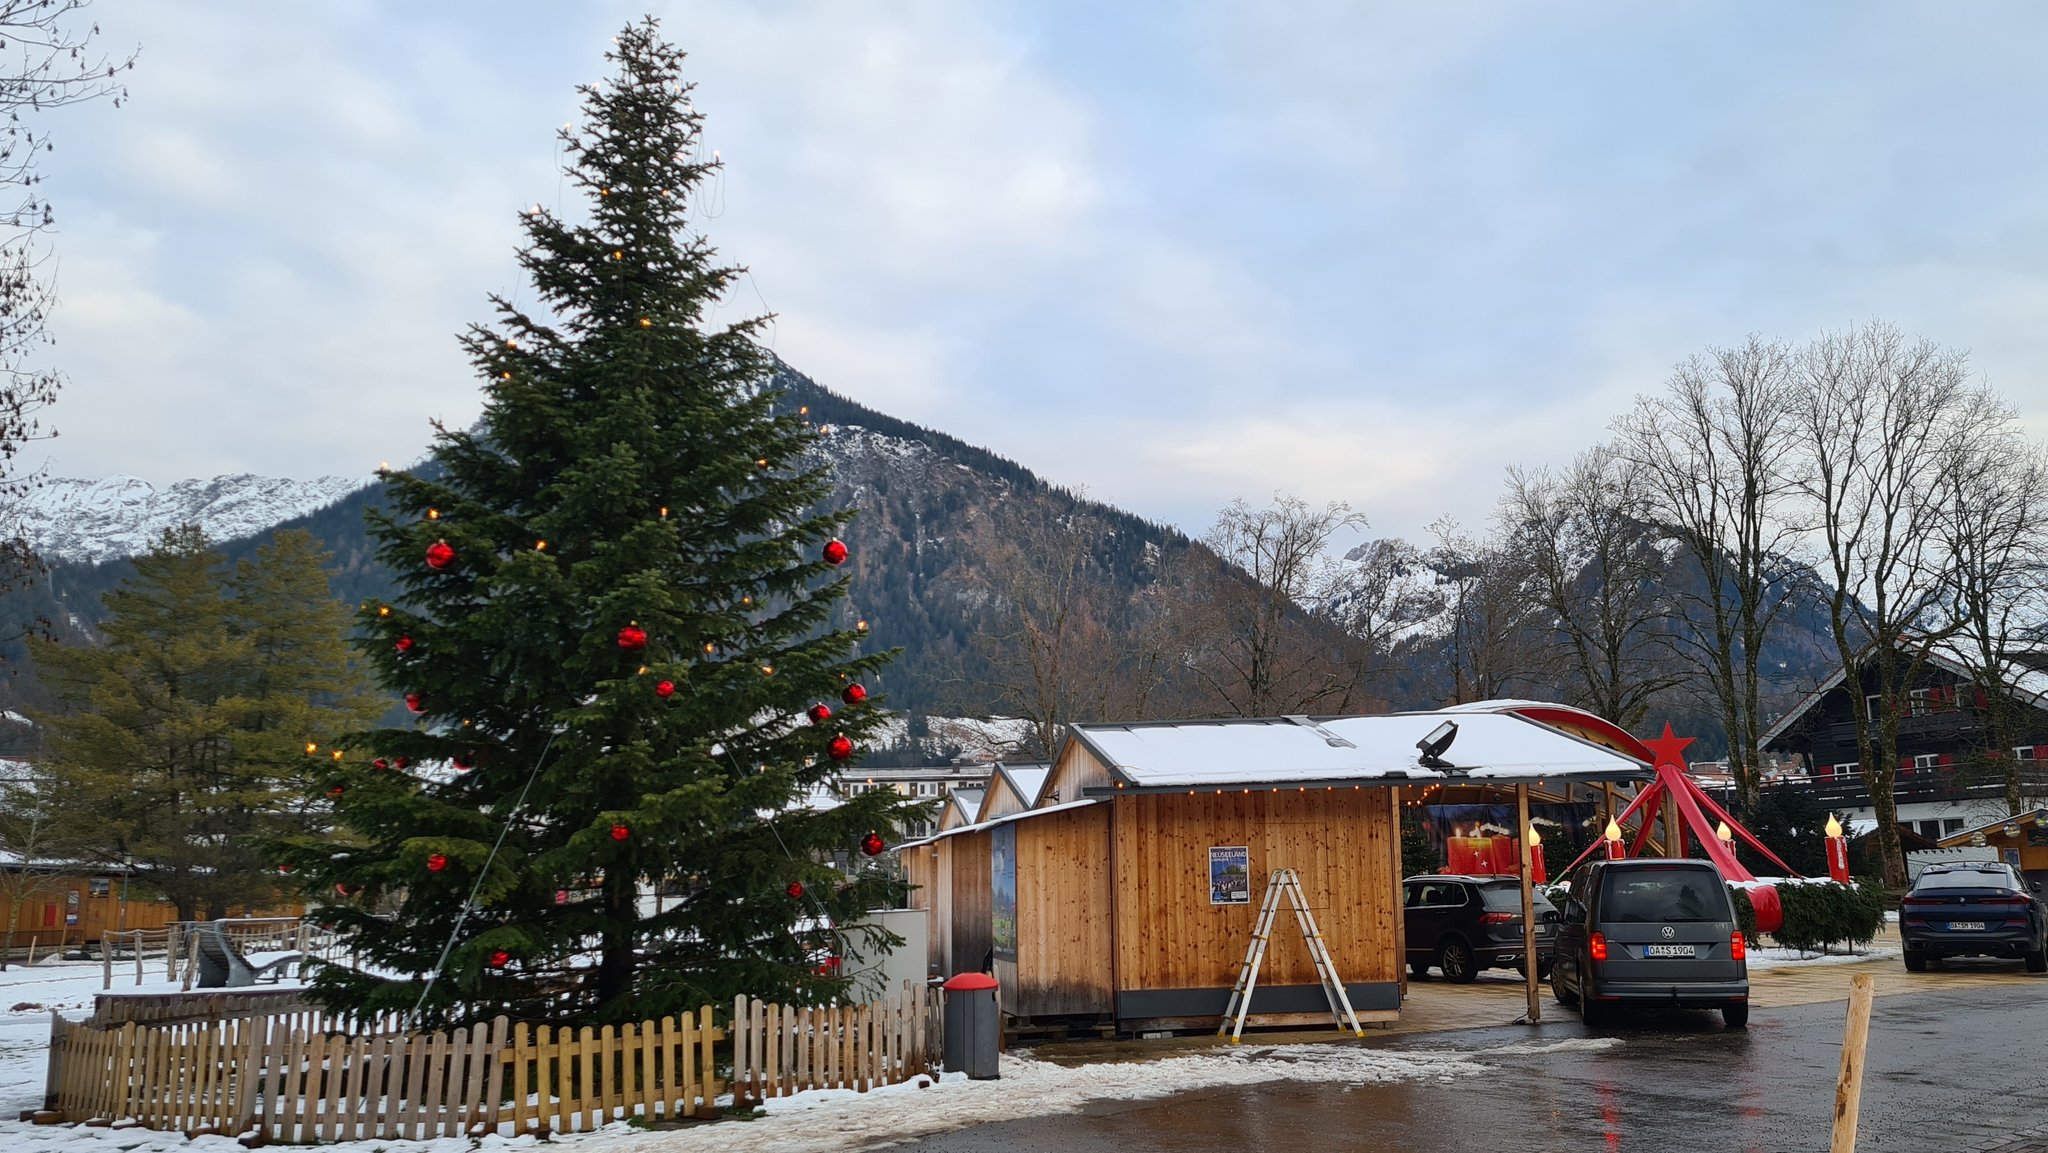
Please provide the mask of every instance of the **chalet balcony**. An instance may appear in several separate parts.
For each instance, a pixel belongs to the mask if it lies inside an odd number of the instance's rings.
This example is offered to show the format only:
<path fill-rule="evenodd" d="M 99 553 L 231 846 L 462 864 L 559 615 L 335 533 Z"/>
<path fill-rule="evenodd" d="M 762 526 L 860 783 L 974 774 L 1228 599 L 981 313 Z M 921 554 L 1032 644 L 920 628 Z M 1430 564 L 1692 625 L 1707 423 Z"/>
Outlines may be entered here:
<path fill-rule="evenodd" d="M 1931 769 L 1906 766 L 1895 780 L 1893 795 L 1896 802 L 1995 800 L 2004 797 L 2003 775 L 1983 771 L 1961 772 L 1952 767 Z M 1822 807 L 1833 809 L 1866 807 L 1870 804 L 1869 794 L 1859 776 L 1794 780 L 1766 787 L 1797 789 Z M 2029 766 L 2021 772 L 2022 789 L 2031 796 L 2048 792 L 2048 767 Z"/>
<path fill-rule="evenodd" d="M 1969 709 L 1944 709 L 1900 717 L 1899 735 L 1901 740 L 1954 739 L 1981 729 L 1983 724 L 1982 713 Z M 1852 720 L 1828 725 L 1828 739 L 1838 748 L 1853 748 L 1856 743 L 1856 726 Z M 1873 732 L 1878 722 L 1872 721 Z"/>

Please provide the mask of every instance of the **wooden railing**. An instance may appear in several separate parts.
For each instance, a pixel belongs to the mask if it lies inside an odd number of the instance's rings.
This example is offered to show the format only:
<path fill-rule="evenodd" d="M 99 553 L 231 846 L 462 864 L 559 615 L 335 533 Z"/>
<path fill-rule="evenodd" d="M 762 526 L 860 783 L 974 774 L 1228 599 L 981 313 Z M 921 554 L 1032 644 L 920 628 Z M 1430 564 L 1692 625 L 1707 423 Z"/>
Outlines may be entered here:
<path fill-rule="evenodd" d="M 177 1024 L 76 1025 L 53 1013 L 46 1107 L 65 1122 L 132 1122 L 154 1129 L 239 1135 L 255 1130 L 281 1143 L 586 1131 L 636 1115 L 651 1121 L 713 1116 L 728 1085 L 738 1105 L 813 1088 L 870 1089 L 935 1068 L 936 1002 L 930 989 L 912 985 L 875 1004 L 793 1008 L 737 997 L 728 1026 L 719 1026 L 709 1005 L 695 1013 L 623 1026 L 534 1028 L 504 1020 L 446 1032 L 418 1033 L 400 1030 L 395 1019 L 350 1022 L 313 1010 Z"/>

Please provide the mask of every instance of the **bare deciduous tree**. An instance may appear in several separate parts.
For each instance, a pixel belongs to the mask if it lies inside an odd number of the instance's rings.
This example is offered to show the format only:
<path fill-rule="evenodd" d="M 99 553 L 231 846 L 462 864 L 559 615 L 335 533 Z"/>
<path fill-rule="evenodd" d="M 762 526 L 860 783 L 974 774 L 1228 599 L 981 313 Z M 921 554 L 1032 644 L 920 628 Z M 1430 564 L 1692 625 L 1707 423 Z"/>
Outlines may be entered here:
<path fill-rule="evenodd" d="M 50 339 L 46 324 L 54 301 L 54 287 L 47 277 L 49 254 L 44 237 L 56 225 L 53 207 L 42 191 L 41 161 L 54 147 L 49 134 L 34 127 L 36 112 L 110 97 L 117 106 L 127 97 L 118 75 L 133 66 L 134 55 L 116 59 L 98 51 L 99 27 L 76 31 L 77 15 L 91 0 L 0 0 L 0 58 L 12 56 L 11 63 L 0 64 L 0 185 L 0 500 L 13 501 L 31 491 L 39 478 L 14 472 L 13 463 L 24 444 L 45 435 L 38 414 L 55 400 L 62 376 L 37 358 Z M 18 537 L 0 540 L 0 588 L 11 584 L 37 568 L 29 543 Z"/>
<path fill-rule="evenodd" d="M 1633 410 L 1616 421 L 1616 452 L 1638 467 L 1652 521 L 1676 542 L 1697 571 L 1697 584 L 1672 580 L 1687 628 L 1680 630 L 1678 651 L 1700 672 L 1728 733 L 1729 763 L 1742 808 L 1753 806 L 1759 797 L 1759 742 L 1765 726 L 1759 665 L 1771 629 L 1793 590 L 1787 584 L 1793 568 L 1785 563 L 1798 527 L 1785 514 L 1797 491 L 1801 426 L 1796 418 L 1795 357 L 1786 346 L 1753 337 L 1738 347 L 1712 350 L 1679 364 L 1662 393 L 1639 397 Z"/>
<path fill-rule="evenodd" d="M 1639 723 L 1656 697 L 1684 679 L 1674 668 L 1669 637 L 1662 627 L 1668 619 L 1669 600 L 1663 586 L 1665 563 L 1650 527 L 1641 464 L 1600 446 L 1580 455 L 1565 473 L 1511 467 L 1500 514 L 1511 547 L 1528 565 L 1557 649 L 1561 650 L 1568 700 L 1626 728 Z"/>
<path fill-rule="evenodd" d="M 1222 711 L 1241 716 L 1344 711 L 1352 707 L 1359 693 L 1359 673 L 1346 652 L 1330 643 L 1343 635 L 1328 619 L 1328 611 L 1339 592 L 1343 575 L 1327 550 L 1339 532 L 1364 527 L 1364 518 L 1339 501 L 1318 509 L 1297 498 L 1278 494 L 1272 507 L 1257 510 L 1240 498 L 1224 508 L 1204 541 L 1225 565 L 1189 581 L 1189 602 L 1174 611 L 1183 614 L 1196 645 L 1190 669 L 1209 688 Z"/>
<path fill-rule="evenodd" d="M 1531 593 L 1531 573 L 1525 561 L 1498 541 L 1475 539 L 1453 519 L 1445 516 L 1428 526 L 1437 543 L 1425 556 L 1437 576 L 1450 676 L 1444 703 L 1455 704 L 1515 695 L 1518 687 L 1550 680 L 1546 657 L 1531 630 L 1538 619 L 1538 603 Z"/>
<path fill-rule="evenodd" d="M 2037 659 L 2035 628 L 2048 618 L 2048 456 L 2024 434 L 2009 406 L 1992 403 L 1946 448 L 1938 474 L 1941 542 L 1952 563 L 1952 605 L 1947 611 L 1957 630 L 1949 649 L 1970 670 L 1986 726 L 1985 759 L 2003 781 L 2008 814 L 2016 815 L 2028 808 L 2021 765 L 2011 751 L 2029 705 L 2020 703 L 2018 679 L 2032 671 L 2026 660 Z"/>
<path fill-rule="evenodd" d="M 1827 599 L 1834 641 L 1853 693 L 1868 648 L 1876 708 L 1852 709 L 1862 775 L 1873 804 L 1885 883 L 1899 887 L 1907 881 L 1896 824 L 1897 745 L 1908 689 L 1931 648 L 1956 627 L 1943 613 L 1954 579 L 1954 559 L 1941 536 L 1946 492 L 1941 471 L 1954 460 L 1973 423 L 1992 417 L 1998 406 L 1985 391 L 1967 386 L 1964 356 L 1923 341 L 1911 343 L 1889 325 L 1874 324 L 1817 339 L 1798 360 L 1805 385 L 1799 419 L 1811 465 L 1801 482 L 1830 589 Z"/>
<path fill-rule="evenodd" d="M 1357 642 L 1353 650 L 1362 686 L 1384 700 L 1394 691 L 1385 682 L 1403 638 L 1440 611 L 1441 604 L 1420 548 L 1404 540 L 1390 538 L 1370 541 L 1348 551 L 1331 608 L 1332 619 Z"/>

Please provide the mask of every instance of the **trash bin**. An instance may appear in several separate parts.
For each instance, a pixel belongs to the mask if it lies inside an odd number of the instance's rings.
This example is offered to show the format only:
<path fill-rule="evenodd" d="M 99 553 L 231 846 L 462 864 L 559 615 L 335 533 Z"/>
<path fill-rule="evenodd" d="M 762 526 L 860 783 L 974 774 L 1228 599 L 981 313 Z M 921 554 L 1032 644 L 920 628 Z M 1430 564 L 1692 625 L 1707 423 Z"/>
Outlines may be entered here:
<path fill-rule="evenodd" d="M 1000 1036 L 1000 1018 L 996 1001 L 997 980 L 984 973 L 970 972 L 956 975 L 943 984 L 945 992 L 943 1057 L 945 1071 L 965 1072 L 971 1079 L 997 1079 Z"/>

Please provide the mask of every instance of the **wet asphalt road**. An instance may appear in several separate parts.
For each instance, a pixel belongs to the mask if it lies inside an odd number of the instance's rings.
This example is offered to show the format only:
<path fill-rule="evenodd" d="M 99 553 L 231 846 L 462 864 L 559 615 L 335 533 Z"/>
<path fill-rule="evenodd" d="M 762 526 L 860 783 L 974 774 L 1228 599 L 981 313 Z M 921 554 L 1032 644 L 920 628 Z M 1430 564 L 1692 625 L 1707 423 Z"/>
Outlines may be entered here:
<path fill-rule="evenodd" d="M 1638 1019 L 1590 1035 L 1620 1038 L 1604 1050 L 1481 1057 L 1499 1072 L 1437 1083 L 1349 1086 L 1286 1083 L 1196 1092 L 1152 1100 L 1095 1103 L 1081 1113 L 989 1124 L 894 1148 L 921 1153 L 1119 1153 L 1279 1149 L 1313 1151 L 1500 1150 L 1512 1152 L 1605 1150 L 1827 1150 L 1846 1005 L 1839 1001 L 1755 1012 L 1747 1032 L 1723 1030 L 1716 1013 L 1673 1013 Z M 1858 1150 L 2048 1150 L 2048 986 L 2032 984 L 1880 998 L 1874 1003 Z M 1571 1013 L 1546 1005 L 1561 1018 L 1542 1025 L 1389 1038 L 1386 1050 L 1468 1050 L 1589 1035 Z"/>

